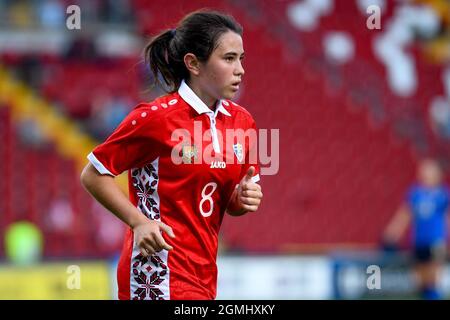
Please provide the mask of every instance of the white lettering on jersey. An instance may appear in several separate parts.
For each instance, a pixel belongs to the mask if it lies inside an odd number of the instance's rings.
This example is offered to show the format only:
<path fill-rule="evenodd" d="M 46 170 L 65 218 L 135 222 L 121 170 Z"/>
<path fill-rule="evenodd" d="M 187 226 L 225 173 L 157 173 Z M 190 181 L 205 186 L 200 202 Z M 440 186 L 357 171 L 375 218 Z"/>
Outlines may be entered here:
<path fill-rule="evenodd" d="M 212 161 L 210 167 L 211 168 L 222 168 L 222 169 L 226 168 L 226 163 L 223 161 Z"/>

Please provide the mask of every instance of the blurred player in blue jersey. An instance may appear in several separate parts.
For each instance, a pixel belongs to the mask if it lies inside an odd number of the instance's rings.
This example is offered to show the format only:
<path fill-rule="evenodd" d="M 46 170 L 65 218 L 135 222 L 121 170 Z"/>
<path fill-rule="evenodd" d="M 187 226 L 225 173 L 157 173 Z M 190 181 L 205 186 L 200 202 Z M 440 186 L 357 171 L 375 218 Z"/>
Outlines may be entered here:
<path fill-rule="evenodd" d="M 384 237 L 385 244 L 395 245 L 402 236 L 411 221 L 412 225 L 413 247 L 415 262 L 415 271 L 422 298 L 430 300 L 440 299 L 441 295 L 438 289 L 438 283 L 439 275 L 446 258 L 447 214 L 449 203 L 449 191 L 447 187 L 443 185 L 443 173 L 439 164 L 434 159 L 426 159 L 419 164 L 418 173 L 418 183 L 412 186 L 409 191 L 404 203 L 399 209 L 387 227 Z"/>

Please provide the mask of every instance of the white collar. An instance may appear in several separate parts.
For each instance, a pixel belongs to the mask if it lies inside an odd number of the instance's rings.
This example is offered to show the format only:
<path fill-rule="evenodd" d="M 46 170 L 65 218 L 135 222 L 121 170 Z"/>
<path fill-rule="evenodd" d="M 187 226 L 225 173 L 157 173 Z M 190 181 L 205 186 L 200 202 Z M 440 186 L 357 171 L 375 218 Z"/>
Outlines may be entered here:
<path fill-rule="evenodd" d="M 186 83 L 184 80 L 183 80 L 178 90 L 178 92 L 182 99 L 190 105 L 198 114 L 209 113 L 213 112 L 195 93 Z M 223 101 L 222 99 L 217 102 L 215 113 L 215 116 L 217 116 L 217 112 L 219 111 L 228 117 L 232 115 L 227 111 L 223 105 Z"/>

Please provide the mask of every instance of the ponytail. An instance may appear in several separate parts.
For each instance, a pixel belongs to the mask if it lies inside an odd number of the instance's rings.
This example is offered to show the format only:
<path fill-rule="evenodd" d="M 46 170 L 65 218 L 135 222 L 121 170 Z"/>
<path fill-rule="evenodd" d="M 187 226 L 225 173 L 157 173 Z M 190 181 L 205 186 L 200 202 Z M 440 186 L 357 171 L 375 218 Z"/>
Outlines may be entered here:
<path fill-rule="evenodd" d="M 144 52 L 146 63 L 148 63 L 151 71 L 154 77 L 154 85 L 158 84 L 163 87 L 168 87 L 170 92 L 176 91 L 180 85 L 185 73 L 180 70 L 179 61 L 176 61 L 174 56 L 171 52 L 171 43 L 175 35 L 174 30 L 167 30 L 154 37 L 150 43 L 146 46 Z M 183 63 L 181 69 L 185 68 Z M 160 82 L 162 77 L 164 83 Z"/>

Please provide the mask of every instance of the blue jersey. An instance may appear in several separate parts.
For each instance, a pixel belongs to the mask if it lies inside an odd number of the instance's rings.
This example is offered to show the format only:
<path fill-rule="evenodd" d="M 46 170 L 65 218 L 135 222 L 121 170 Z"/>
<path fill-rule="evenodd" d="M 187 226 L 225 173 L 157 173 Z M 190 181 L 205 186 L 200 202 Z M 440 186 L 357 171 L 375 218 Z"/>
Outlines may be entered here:
<path fill-rule="evenodd" d="M 447 188 L 443 186 L 432 188 L 417 185 L 410 189 L 407 200 L 413 216 L 413 233 L 414 241 L 416 246 L 429 246 L 446 240 L 446 215 L 449 203 L 449 192 Z"/>

